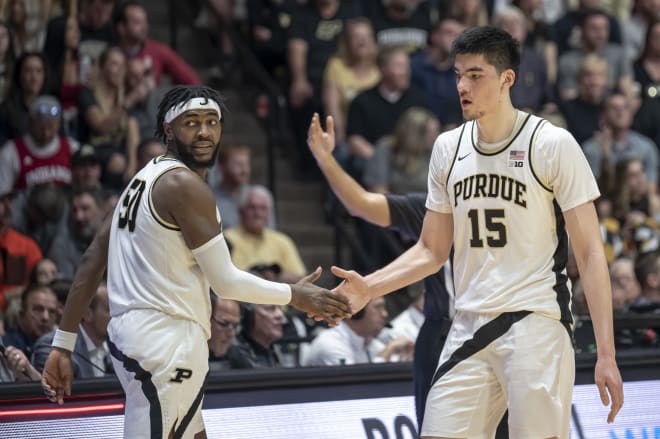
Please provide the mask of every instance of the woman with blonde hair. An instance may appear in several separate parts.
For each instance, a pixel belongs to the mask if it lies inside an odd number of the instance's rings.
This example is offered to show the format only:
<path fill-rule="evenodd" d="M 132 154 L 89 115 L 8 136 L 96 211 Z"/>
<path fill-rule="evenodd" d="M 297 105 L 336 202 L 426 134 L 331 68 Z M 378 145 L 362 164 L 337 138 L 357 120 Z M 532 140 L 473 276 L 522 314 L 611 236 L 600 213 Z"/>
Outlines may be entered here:
<path fill-rule="evenodd" d="M 340 39 L 338 51 L 329 61 L 324 74 L 322 98 L 325 114 L 333 116 L 335 124 L 336 142 L 341 145 L 345 140 L 346 119 L 350 102 L 359 92 L 373 87 L 380 81 L 380 73 L 376 63 L 377 47 L 372 24 L 367 18 L 359 17 L 347 21 Z"/>
<path fill-rule="evenodd" d="M 427 182 L 428 168 L 434 141 L 440 132 L 440 123 L 433 113 L 426 109 L 418 107 L 411 107 L 401 116 L 392 135 L 385 137 L 377 143 L 374 156 L 367 162 L 364 178 L 366 186 L 372 191 L 382 193 L 394 193 L 423 192 L 427 191 Z"/>

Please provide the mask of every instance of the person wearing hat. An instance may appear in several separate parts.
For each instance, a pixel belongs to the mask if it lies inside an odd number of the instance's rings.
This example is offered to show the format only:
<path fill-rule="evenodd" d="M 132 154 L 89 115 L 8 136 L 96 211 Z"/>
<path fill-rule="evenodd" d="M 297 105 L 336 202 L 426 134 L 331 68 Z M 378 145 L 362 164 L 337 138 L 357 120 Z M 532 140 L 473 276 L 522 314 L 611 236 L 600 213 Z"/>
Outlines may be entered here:
<path fill-rule="evenodd" d="M 71 185 L 74 189 L 79 188 L 102 188 L 101 180 L 102 172 L 102 167 L 101 160 L 93 146 L 88 144 L 84 144 L 73 155 L 71 161 L 71 168 L 72 178 Z"/>
<path fill-rule="evenodd" d="M 69 185 L 71 181 L 71 156 L 78 148 L 78 144 L 74 139 L 59 134 L 61 121 L 61 105 L 55 97 L 48 95 L 43 95 L 36 98 L 31 104 L 29 108 L 28 130 L 26 134 L 9 141 L 0 152 L 0 193 L 23 190 L 41 183 L 54 183 L 60 185 Z"/>

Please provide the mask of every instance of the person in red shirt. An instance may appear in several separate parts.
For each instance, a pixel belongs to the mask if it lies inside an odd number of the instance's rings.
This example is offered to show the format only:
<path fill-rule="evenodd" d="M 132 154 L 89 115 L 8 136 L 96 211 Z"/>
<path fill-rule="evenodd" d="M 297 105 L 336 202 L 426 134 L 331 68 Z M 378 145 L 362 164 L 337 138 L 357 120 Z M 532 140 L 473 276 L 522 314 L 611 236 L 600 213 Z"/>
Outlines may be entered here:
<path fill-rule="evenodd" d="M 148 38 L 149 27 L 146 10 L 140 2 L 128 0 L 122 3 L 115 18 L 115 30 L 118 37 L 118 44 L 128 59 L 139 58 L 143 60 L 145 67 L 153 76 L 156 86 L 160 85 L 162 73 L 170 76 L 173 84 L 182 85 L 201 85 L 201 79 L 189 64 L 167 45 L 161 42 Z"/>
<path fill-rule="evenodd" d="M 10 225 L 11 219 L 11 211 L 10 207 L 11 193 L 2 193 L 0 197 L 0 309 L 4 310 L 9 299 L 19 296 L 28 282 L 30 273 L 38 261 L 42 259 L 42 254 L 37 244 L 30 238 L 12 229 Z"/>

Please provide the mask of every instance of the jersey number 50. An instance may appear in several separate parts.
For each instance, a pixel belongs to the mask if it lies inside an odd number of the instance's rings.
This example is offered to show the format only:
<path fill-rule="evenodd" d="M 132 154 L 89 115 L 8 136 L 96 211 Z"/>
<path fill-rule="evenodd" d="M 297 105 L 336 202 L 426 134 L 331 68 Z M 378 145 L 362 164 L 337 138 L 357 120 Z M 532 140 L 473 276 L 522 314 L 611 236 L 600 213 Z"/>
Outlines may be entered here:
<path fill-rule="evenodd" d="M 142 195 L 146 186 L 145 180 L 134 179 L 123 198 L 121 209 L 119 214 L 118 225 L 119 229 L 125 229 L 128 225 L 128 230 L 132 233 L 135 229 L 135 225 L 138 208 Z"/>

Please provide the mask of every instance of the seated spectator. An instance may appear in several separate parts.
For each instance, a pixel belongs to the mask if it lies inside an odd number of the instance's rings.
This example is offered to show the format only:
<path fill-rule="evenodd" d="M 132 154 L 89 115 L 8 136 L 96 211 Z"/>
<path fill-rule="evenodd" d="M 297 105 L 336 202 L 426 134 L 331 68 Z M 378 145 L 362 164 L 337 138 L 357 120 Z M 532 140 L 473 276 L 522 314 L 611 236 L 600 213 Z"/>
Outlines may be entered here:
<path fill-rule="evenodd" d="M 80 32 L 78 20 L 77 16 L 70 16 L 67 18 L 64 39 L 64 55 L 56 67 L 57 84 L 59 84 L 58 94 L 63 108 L 63 125 L 65 133 L 73 137 L 78 137 L 78 105 L 81 91 L 84 86 L 93 82 L 94 72 L 92 68 L 92 62 L 91 57 L 87 56 L 81 57 L 79 50 L 80 40 Z"/>
<path fill-rule="evenodd" d="M 72 279 L 84 252 L 92 241 L 103 219 L 102 211 L 103 201 L 103 196 L 98 190 L 82 188 L 76 191 L 71 195 L 69 216 L 67 225 L 56 237 L 47 255 L 58 265 L 60 276 Z"/>
<path fill-rule="evenodd" d="M 0 151 L 0 192 L 5 192 L 11 190 L 20 191 L 38 184 L 51 183 L 66 186 L 71 184 L 71 157 L 78 148 L 78 143 L 72 138 L 58 134 L 61 127 L 61 106 L 55 97 L 47 95 L 43 95 L 34 100 L 30 106 L 28 125 L 28 130 L 25 135 L 9 141 Z"/>
<path fill-rule="evenodd" d="M 13 346 L 3 346 L 3 349 L 0 349 L 0 383 L 21 382 L 39 381 L 42 375 L 31 365 L 24 352 Z"/>
<path fill-rule="evenodd" d="M 91 189 L 102 189 L 101 179 L 102 175 L 102 165 L 95 148 L 91 145 L 85 144 L 77 151 L 73 155 L 71 160 L 72 188 L 76 190 L 84 188 Z"/>
<path fill-rule="evenodd" d="M 48 284 L 55 294 L 57 298 L 57 311 L 56 324 L 59 325 L 63 312 L 64 306 L 66 302 L 67 297 L 72 284 L 72 280 L 58 277 Z"/>
<path fill-rule="evenodd" d="M 579 67 L 583 58 L 589 54 L 596 54 L 603 57 L 607 61 L 608 69 L 607 86 L 608 90 L 620 89 L 628 97 L 633 97 L 632 78 L 632 65 L 625 57 L 622 45 L 608 43 L 609 28 L 608 17 L 603 11 L 595 10 L 585 13 L 581 27 L 581 48 L 568 51 L 559 57 L 558 66 L 558 80 L 557 84 L 560 98 L 566 100 L 574 98 L 577 94 L 577 80 Z"/>
<path fill-rule="evenodd" d="M 8 328 L 5 335 L 2 337 L 2 341 L 5 346 L 13 346 L 22 351 L 29 358 L 31 358 L 33 347 L 37 339 L 50 331 L 54 329 L 57 312 L 57 299 L 54 293 L 48 286 L 33 285 L 26 288 L 21 295 L 20 304 L 20 309 L 16 328 Z"/>
<path fill-rule="evenodd" d="M 209 371 L 215 371 L 229 369 L 236 369 L 249 368 L 253 367 L 246 357 L 244 357 L 236 346 L 236 336 L 241 324 L 241 312 L 239 303 L 233 300 L 220 298 L 215 293 L 211 293 L 211 337 L 208 341 L 209 349 Z"/>
<path fill-rule="evenodd" d="M 644 164 L 644 170 L 652 187 L 656 187 L 658 179 L 658 168 L 659 164 L 658 151 L 652 140 L 630 129 L 632 124 L 632 112 L 629 102 L 624 95 L 617 93 L 606 98 L 602 114 L 602 125 L 600 130 L 582 145 L 583 150 L 596 179 L 606 179 L 608 175 L 614 175 L 614 168 L 618 162 L 626 158 L 640 158 Z"/>
<path fill-rule="evenodd" d="M 659 45 L 660 34 L 656 33 L 654 37 L 651 36 L 650 27 L 660 19 L 660 2 L 653 0 L 640 0 L 635 2 L 635 7 L 630 18 L 623 24 L 623 42 L 627 57 L 630 62 L 635 61 L 640 56 L 651 41 L 655 40 L 655 46 Z"/>
<path fill-rule="evenodd" d="M 280 359 L 273 345 L 282 337 L 283 331 L 284 315 L 279 305 L 242 304 L 241 321 L 242 330 L 237 339 L 236 348 L 243 360 L 247 360 L 250 368 L 271 367 L 280 367 Z"/>
<path fill-rule="evenodd" d="M 11 193 L 0 194 L 0 311 L 6 309 L 8 301 L 19 296 L 28 282 L 30 273 L 34 268 L 38 261 L 42 259 L 42 254 L 36 242 L 15 230 L 11 226 L 11 214 L 10 199 Z"/>
<path fill-rule="evenodd" d="M 406 338 L 398 338 L 385 345 L 376 338 L 385 326 L 388 314 L 385 305 L 385 298 L 379 297 L 372 300 L 360 311 L 351 318 L 341 321 L 338 326 L 322 331 L 311 343 L 310 347 L 302 361 L 302 366 L 315 366 L 346 365 L 377 362 L 392 361 L 396 358 L 402 361 L 411 361 L 414 343 Z"/>
<path fill-rule="evenodd" d="M 429 44 L 424 50 L 412 55 L 410 60 L 411 70 L 411 83 L 424 93 L 428 98 L 431 108 L 446 131 L 461 124 L 463 119 L 452 60 L 450 56 L 452 45 L 457 36 L 465 29 L 465 25 L 453 17 L 448 16 L 440 19 L 430 35 Z"/>
<path fill-rule="evenodd" d="M 601 57 L 592 53 L 583 58 L 578 73 L 578 97 L 567 101 L 563 100 L 559 102 L 559 108 L 567 124 L 567 129 L 575 138 L 577 142 L 581 144 L 592 136 L 600 127 L 600 119 L 604 100 L 609 93 L 607 89 L 607 62 Z"/>
<path fill-rule="evenodd" d="M 425 319 L 423 311 L 424 305 L 423 283 L 419 283 L 414 286 L 414 291 L 417 296 L 409 306 L 391 321 L 390 328 L 386 328 L 380 333 L 378 337 L 382 342 L 386 343 L 397 338 L 402 337 L 406 338 L 414 343 L 417 339 L 418 334 Z"/>
<path fill-rule="evenodd" d="M 634 261 L 633 259 L 626 257 L 621 257 L 611 264 L 610 269 L 610 275 L 613 285 L 616 285 L 621 296 L 619 299 L 620 303 L 620 309 L 627 310 L 630 305 L 637 303 L 637 302 L 641 296 L 641 287 L 635 276 Z"/>
<path fill-rule="evenodd" d="M 143 5 L 139 1 L 128 0 L 120 4 L 114 21 L 115 29 L 118 39 L 118 45 L 128 59 L 138 58 L 143 61 L 145 69 L 151 72 L 156 86 L 161 85 L 162 75 L 166 74 L 170 77 L 173 84 L 188 85 L 198 85 L 202 83 L 194 69 L 170 47 L 163 43 L 149 38 L 149 26 L 147 12 Z"/>
<path fill-rule="evenodd" d="M 639 58 L 634 61 L 633 69 L 635 81 L 641 85 L 641 94 L 643 99 L 655 98 L 657 100 L 660 96 L 660 17 L 655 21 L 651 22 L 648 28 L 646 35 L 645 44 Z"/>
<path fill-rule="evenodd" d="M 0 106 L 0 144 L 4 144 L 7 140 L 20 137 L 27 132 L 29 110 L 30 106 L 35 99 L 46 92 L 47 87 L 46 63 L 42 54 L 37 52 L 25 52 L 16 61 L 8 87 L 7 96 Z"/>
<path fill-rule="evenodd" d="M 104 173 L 123 174 L 124 182 L 134 175 L 137 166 L 136 149 L 139 142 L 139 128 L 136 119 L 128 115 L 125 103 L 125 96 L 124 85 L 126 70 L 126 60 L 121 50 L 116 47 L 110 47 L 103 52 L 99 58 L 99 74 L 92 88 L 85 88 L 81 91 L 79 113 L 81 117 L 79 129 L 81 140 L 90 144 L 95 147 L 104 165 Z M 112 169 L 117 160 L 125 160 L 125 170 L 120 164 L 117 169 Z"/>
<path fill-rule="evenodd" d="M 405 47 L 408 52 L 412 53 L 427 46 L 428 35 L 432 27 L 432 19 L 431 2 L 424 1 L 396 0 L 376 0 L 363 2 L 364 15 L 372 20 L 374 27 L 377 42 L 379 47 L 392 46 L 398 46 Z"/>
<path fill-rule="evenodd" d="M 512 104 L 517 108 L 530 113 L 536 114 L 555 111 L 551 106 L 551 86 L 548 75 L 548 68 L 544 56 L 534 46 L 525 44 L 528 34 L 526 19 L 521 10 L 515 7 L 509 7 L 501 10 L 495 18 L 495 24 L 508 33 L 520 44 L 521 50 L 520 66 L 516 74 L 516 79 L 511 91 Z"/>
<path fill-rule="evenodd" d="M 639 298 L 633 305 L 638 308 L 654 305 L 660 305 L 660 251 L 651 251 L 653 252 L 642 253 L 636 258 L 634 268 L 635 272 L 635 276 L 641 288 L 641 293 Z"/>
<path fill-rule="evenodd" d="M 276 281 L 289 283 L 299 281 L 304 275 L 306 270 L 299 253 L 293 241 L 286 234 L 268 228 L 267 225 L 273 203 L 272 196 L 266 187 L 258 185 L 250 187 L 242 198 L 240 205 L 240 225 L 225 231 L 225 237 L 230 245 L 232 260 L 237 267 L 243 270 L 247 270 L 256 265 L 268 265 L 277 264 L 281 269 Z"/>
<path fill-rule="evenodd" d="M 250 32 L 251 47 L 257 57 L 271 75 L 278 77 L 284 76 L 287 61 L 286 54 L 288 33 L 291 23 L 293 10 L 298 7 L 297 0 L 247 0 L 247 15 Z"/>
<path fill-rule="evenodd" d="M 402 47 L 388 47 L 381 50 L 378 56 L 378 64 L 381 74 L 381 81 L 373 88 L 364 91 L 356 96 L 349 106 L 346 133 L 349 152 L 351 156 L 349 165 L 352 174 L 361 180 L 365 164 L 373 155 L 375 151 L 375 143 L 384 136 L 392 133 L 397 121 L 407 109 L 415 106 L 429 108 L 429 104 L 424 94 L 410 84 L 410 63 L 409 56 Z M 376 113 L 380 117 L 372 117 Z"/>
<path fill-rule="evenodd" d="M 364 183 L 371 192 L 403 194 L 409 192 L 425 192 L 427 188 L 428 168 L 434 143 L 440 131 L 440 125 L 434 114 L 424 108 L 412 107 L 405 111 L 397 123 L 393 135 L 384 137 L 377 142 L 374 156 L 365 165 Z"/>
<path fill-rule="evenodd" d="M 152 74 L 147 69 L 143 59 L 136 57 L 127 59 L 127 68 L 125 86 L 125 105 L 129 114 L 137 120 L 139 128 L 140 138 L 152 138 L 156 129 L 156 125 L 158 106 L 164 93 L 169 87 L 163 86 L 157 88 Z"/>
<path fill-rule="evenodd" d="M 138 145 L 137 150 L 137 169 L 139 170 L 143 167 L 152 159 L 159 156 L 163 155 L 166 151 L 165 147 L 160 140 L 152 137 L 148 137 L 143 139 Z M 223 146 L 222 151 L 225 147 Z"/>
<path fill-rule="evenodd" d="M 3 102 L 7 94 L 9 84 L 11 80 L 11 75 L 14 69 L 15 57 L 13 49 L 13 44 L 12 37 L 6 22 L 0 20 L 0 103 Z"/>
<path fill-rule="evenodd" d="M 346 138 L 346 122 L 349 104 L 358 93 L 376 85 L 380 79 L 380 73 L 376 64 L 376 58 L 377 48 L 371 23 L 367 18 L 355 18 L 347 21 L 340 38 L 338 52 L 328 61 L 323 78 L 323 100 L 324 110 L 327 115 L 334 116 L 336 142 L 339 146 L 344 143 Z"/>
<path fill-rule="evenodd" d="M 107 343 L 107 326 L 110 320 L 110 315 L 107 289 L 105 285 L 100 285 L 97 290 L 82 318 L 78 330 L 78 335 L 72 355 L 73 379 L 79 379 L 101 377 L 114 372 Z M 49 353 L 52 349 L 51 345 L 55 334 L 54 330 L 40 337 L 35 343 L 32 358 L 32 363 L 37 370 L 42 371 Z"/>
<path fill-rule="evenodd" d="M 456 17 L 465 27 L 484 26 L 489 24 L 489 18 L 486 3 L 482 0 L 456 0 L 449 2 L 448 15 Z"/>
<path fill-rule="evenodd" d="M 77 18 L 80 35 L 80 42 L 78 46 L 78 57 L 86 63 L 94 63 L 100 55 L 115 39 L 115 35 L 112 24 L 112 12 L 118 2 L 114 0 L 80 0 L 79 5 L 79 14 L 68 8 L 64 13 L 52 19 L 48 22 L 45 42 L 43 51 L 51 68 L 56 69 L 65 57 L 66 52 L 64 34 L 65 36 L 69 16 L 73 15 Z"/>
<path fill-rule="evenodd" d="M 7 7 L 9 14 L 7 21 L 12 34 L 15 54 L 17 56 L 24 52 L 38 52 L 42 50 L 45 38 L 45 22 L 42 22 L 43 16 L 40 14 L 31 14 L 34 16 L 29 18 L 25 0 L 9 0 Z"/>
<path fill-rule="evenodd" d="M 30 284 L 43 285 L 50 286 L 55 279 L 58 275 L 58 269 L 56 264 L 52 260 L 47 258 L 44 258 L 36 263 L 30 274 Z"/>

